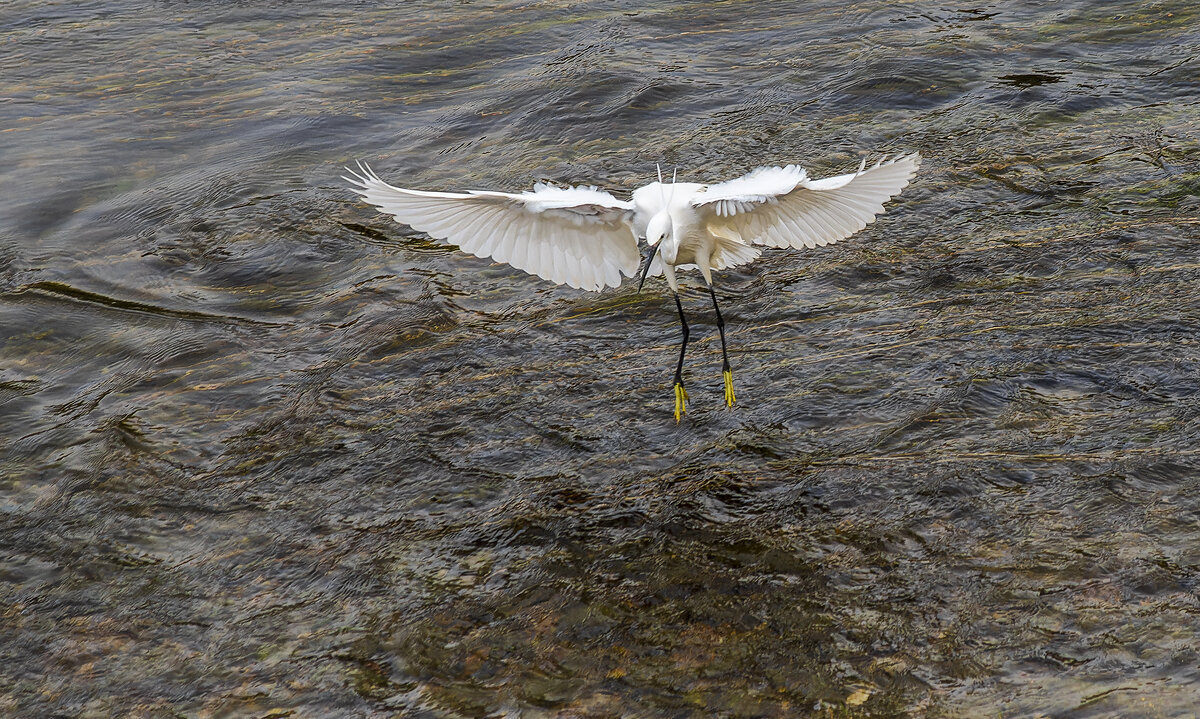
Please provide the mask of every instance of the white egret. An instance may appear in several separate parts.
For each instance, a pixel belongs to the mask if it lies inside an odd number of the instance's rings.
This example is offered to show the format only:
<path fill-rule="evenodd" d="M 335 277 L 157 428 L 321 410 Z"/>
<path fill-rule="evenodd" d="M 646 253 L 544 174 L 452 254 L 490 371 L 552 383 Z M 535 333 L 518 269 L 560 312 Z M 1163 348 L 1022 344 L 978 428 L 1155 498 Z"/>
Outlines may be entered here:
<path fill-rule="evenodd" d="M 504 262 L 550 281 L 592 291 L 620 285 L 622 274 L 631 278 L 639 272 L 639 237 L 649 244 L 638 289 L 649 275 L 663 274 L 674 296 L 684 334 L 674 379 L 676 421 L 685 412 L 688 399 L 681 376 L 689 329 L 678 294 L 677 269 L 699 269 L 712 299 L 722 345 L 725 403 L 732 408 L 735 398 L 722 318 L 713 286 L 712 272 L 751 262 L 761 254 L 757 246 L 811 248 L 832 244 L 864 228 L 885 210 L 882 204 L 898 194 L 915 174 L 922 158 L 915 153 L 866 168 L 864 161 L 855 172 L 817 180 L 810 179 L 804 169 L 794 165 L 759 168 L 739 178 L 714 184 L 663 182 L 663 178 L 635 190 L 628 202 L 592 186 L 558 187 L 538 183 L 532 191 L 518 194 L 480 190 L 457 193 L 411 190 L 388 185 L 363 163 L 346 178 L 366 201 L 403 224 L 454 244 L 467 253 Z"/>

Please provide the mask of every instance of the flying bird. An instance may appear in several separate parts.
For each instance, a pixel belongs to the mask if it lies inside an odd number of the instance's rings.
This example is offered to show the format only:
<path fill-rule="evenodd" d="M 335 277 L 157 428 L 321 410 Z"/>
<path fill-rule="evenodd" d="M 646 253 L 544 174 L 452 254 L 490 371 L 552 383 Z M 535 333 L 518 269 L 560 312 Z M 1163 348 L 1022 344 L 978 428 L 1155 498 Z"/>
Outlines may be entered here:
<path fill-rule="evenodd" d="M 622 200 L 594 186 L 560 187 L 537 183 L 531 191 L 518 194 L 477 190 L 460 193 L 412 190 L 389 185 L 362 162 L 345 178 L 366 201 L 401 223 L 458 246 L 463 252 L 504 262 L 555 283 L 591 291 L 620 286 L 622 276 L 636 277 L 641 263 L 639 293 L 647 276 L 663 275 L 674 296 L 682 327 L 682 341 L 674 379 L 676 422 L 685 412 L 689 399 L 682 380 L 682 368 L 690 332 L 678 293 L 677 270 L 699 269 L 711 297 L 721 338 L 726 406 L 733 407 L 735 396 L 722 319 L 713 284 L 712 272 L 748 263 L 760 256 L 759 246 L 801 249 L 829 245 L 860 231 L 884 211 L 883 203 L 900 193 L 917 171 L 921 157 L 914 153 L 867 168 L 864 161 L 856 172 L 815 180 L 797 165 L 762 167 L 736 179 L 712 184 L 663 182 L 663 178 L 634 190 L 630 201 Z M 639 237 L 649 245 L 644 261 L 639 254 Z"/>

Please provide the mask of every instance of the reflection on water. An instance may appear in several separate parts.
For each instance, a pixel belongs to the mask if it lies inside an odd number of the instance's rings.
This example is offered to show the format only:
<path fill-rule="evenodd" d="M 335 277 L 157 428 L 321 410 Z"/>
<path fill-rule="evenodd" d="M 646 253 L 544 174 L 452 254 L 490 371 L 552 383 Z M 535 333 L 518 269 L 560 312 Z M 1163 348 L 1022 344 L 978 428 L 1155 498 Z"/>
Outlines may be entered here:
<path fill-rule="evenodd" d="M 16 716 L 985 716 L 1188 717 L 1197 688 L 1197 451 L 1200 140 L 1196 129 L 1200 12 L 1187 3 L 989 3 L 972 9 L 900 4 L 605 3 L 331 4 L 124 2 L 50 5 L 19 0 L 0 11 L 0 179 L 0 509 L 0 661 L 5 667 L 0 713 Z M 719 344 L 699 288 L 683 293 L 694 315 L 688 420 L 673 423 L 669 382 L 678 339 L 674 308 L 659 291 L 582 294 L 446 249 L 354 202 L 339 167 L 361 157 L 394 182 L 421 187 L 522 189 L 538 178 L 627 190 L 648 180 L 655 162 L 678 163 L 686 181 L 725 178 L 764 163 L 802 162 L 819 175 L 853 168 L 865 153 L 916 151 L 929 159 L 884 220 L 837 248 L 781 253 L 720 276 L 740 403 L 722 409 Z"/>

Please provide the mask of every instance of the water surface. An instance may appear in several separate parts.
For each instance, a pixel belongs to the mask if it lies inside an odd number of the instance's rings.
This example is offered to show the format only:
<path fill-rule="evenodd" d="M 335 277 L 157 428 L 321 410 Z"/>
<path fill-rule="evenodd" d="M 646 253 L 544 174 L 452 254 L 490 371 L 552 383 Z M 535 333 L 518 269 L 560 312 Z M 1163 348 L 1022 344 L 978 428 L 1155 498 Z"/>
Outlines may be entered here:
<path fill-rule="evenodd" d="M 991 2 L 964 8 L 913 3 L 594 2 L 339 3 L 12 2 L 0 14 L 0 512 L 0 715 L 77 717 L 763 717 L 1191 717 L 1200 683 L 1200 424 L 1199 103 L 1200 11 L 1191 3 Z M 339 168 L 363 158 L 396 184 L 437 189 L 524 189 L 536 180 L 596 184 L 621 194 L 649 180 L 656 161 L 679 165 L 682 181 L 717 181 L 767 163 L 800 162 L 818 176 L 912 149 L 927 157 L 921 173 L 878 223 L 838 246 L 807 252 L 767 251 L 760 263 L 718 275 L 740 403 L 723 409 L 719 349 L 706 295 L 694 281 L 684 293 L 694 337 L 685 373 L 693 403 L 685 422 L 674 424 L 670 380 L 680 331 L 663 286 L 585 294 L 452 251 L 354 201 Z"/>

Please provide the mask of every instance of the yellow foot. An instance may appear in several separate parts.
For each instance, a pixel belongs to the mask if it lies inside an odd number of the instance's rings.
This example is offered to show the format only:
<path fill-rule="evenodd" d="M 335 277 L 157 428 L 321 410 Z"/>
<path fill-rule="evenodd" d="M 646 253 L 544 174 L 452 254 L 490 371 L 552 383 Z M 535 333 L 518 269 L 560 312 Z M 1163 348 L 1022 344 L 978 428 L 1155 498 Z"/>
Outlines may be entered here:
<path fill-rule="evenodd" d="M 678 423 L 682 416 L 686 411 L 686 403 L 688 400 L 688 395 L 681 382 L 674 385 L 675 397 L 675 418 Z"/>
<path fill-rule="evenodd" d="M 736 399 L 732 381 L 732 374 L 731 370 L 726 370 L 723 372 L 725 392 L 725 399 L 728 407 L 732 407 Z"/>

